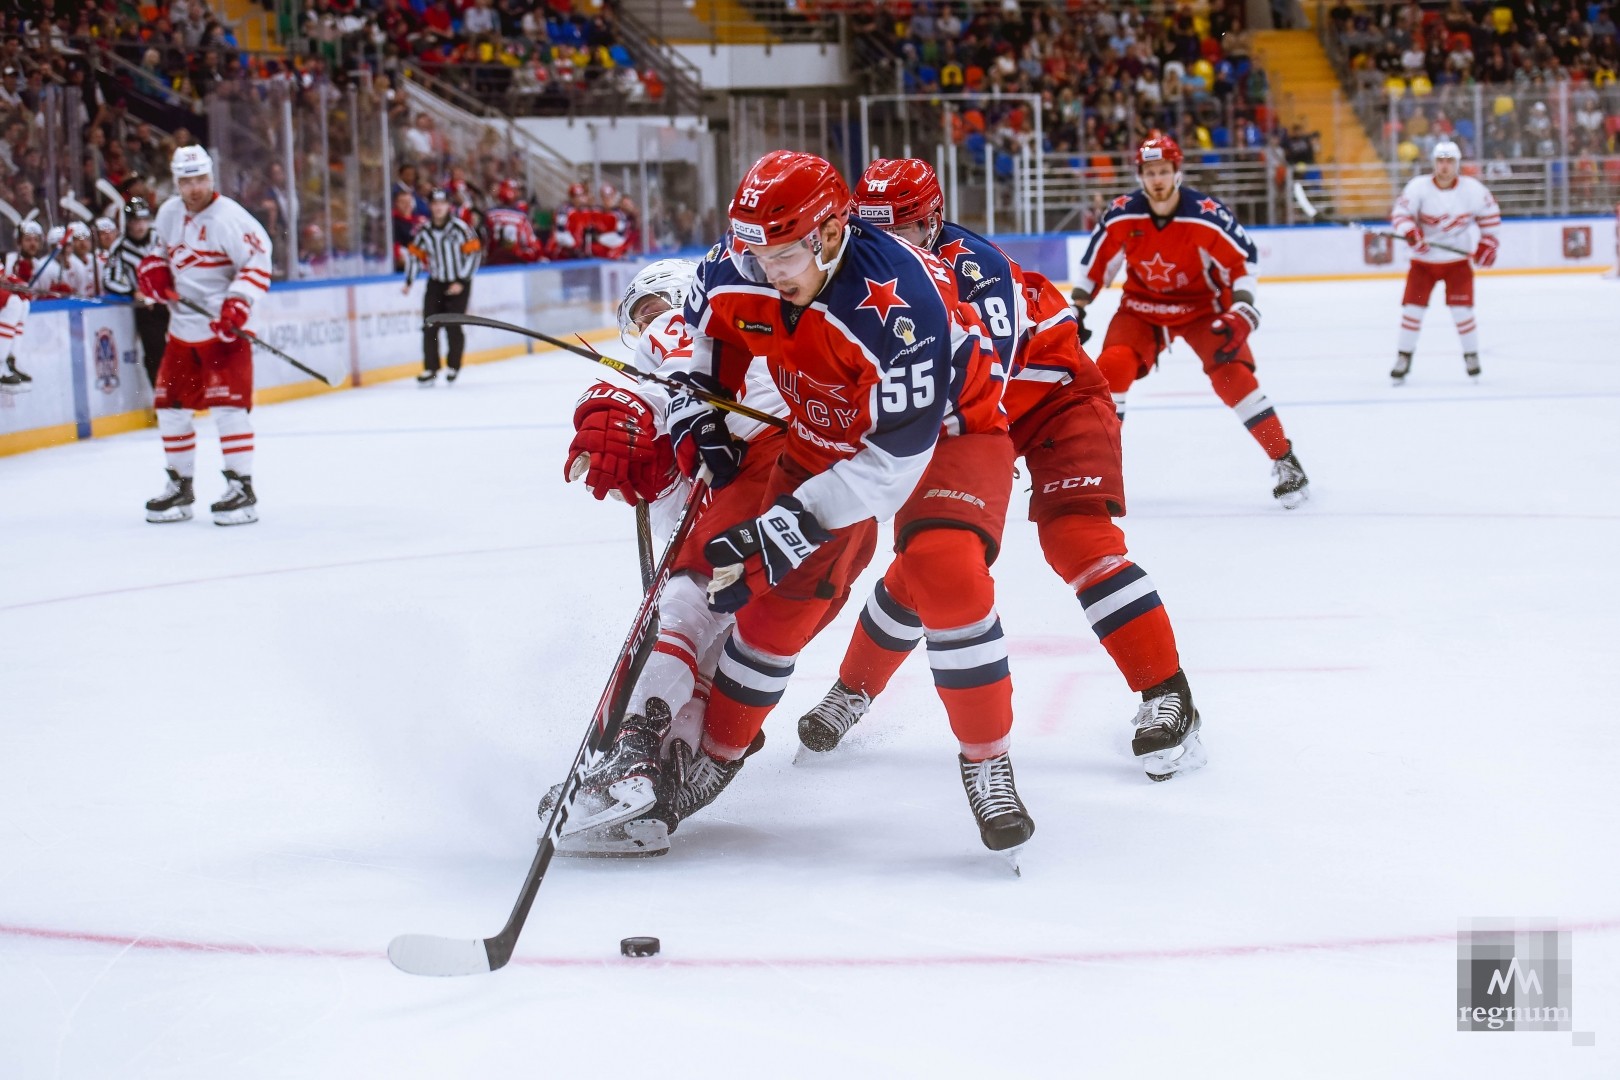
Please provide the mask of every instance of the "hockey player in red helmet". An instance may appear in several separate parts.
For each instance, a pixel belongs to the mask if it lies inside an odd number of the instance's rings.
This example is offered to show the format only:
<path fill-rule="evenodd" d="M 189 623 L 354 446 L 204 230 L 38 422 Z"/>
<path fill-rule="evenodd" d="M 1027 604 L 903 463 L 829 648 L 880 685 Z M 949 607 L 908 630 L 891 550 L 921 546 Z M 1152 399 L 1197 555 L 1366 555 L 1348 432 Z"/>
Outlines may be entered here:
<path fill-rule="evenodd" d="M 491 266 L 519 263 L 531 263 L 541 259 L 543 251 L 515 182 L 505 178 L 495 188 L 496 204 L 486 212 L 484 224 L 488 239 L 488 261 Z"/>
<path fill-rule="evenodd" d="M 854 191 L 858 217 L 931 251 L 953 268 L 959 297 L 981 314 L 1009 376 L 1003 398 L 1015 447 L 1031 479 L 1030 519 L 1035 522 L 1047 561 L 1078 596 L 1088 622 L 1132 689 L 1142 694 L 1133 746 L 1149 778 L 1160 781 L 1205 763 L 1199 725 L 1167 612 L 1146 572 L 1126 558 L 1125 535 L 1113 520 L 1126 512 L 1118 425 L 1105 379 L 1081 348 L 1074 317 L 1061 293 L 1042 276 L 1024 271 L 989 240 L 943 217 L 943 196 L 932 166 L 919 159 L 873 161 Z M 831 690 L 799 723 L 800 740 L 810 752 L 829 752 L 866 711 L 923 636 L 916 611 L 898 595 L 892 566 L 867 602 Z"/>
<path fill-rule="evenodd" d="M 591 239 L 599 224 L 597 209 L 591 206 L 589 188 L 582 181 L 569 185 L 566 201 L 555 214 L 552 243 L 557 259 L 589 258 Z"/>
<path fill-rule="evenodd" d="M 732 520 L 723 521 L 703 550 L 714 571 L 708 604 L 737 614 L 718 666 L 700 747 L 682 748 L 685 780 L 675 798 L 680 817 L 714 800 L 760 742 L 763 723 L 784 692 L 798 653 L 837 611 L 875 549 L 877 522 L 894 519 L 899 587 L 930 643 L 936 686 L 960 746 L 960 774 L 984 844 L 994 850 L 1013 850 L 1033 833 L 1033 822 L 1017 796 L 1008 751 L 1012 719 L 1010 675 L 988 567 L 998 552 L 1012 480 L 1012 447 L 1000 408 L 995 355 L 980 317 L 958 299 L 949 270 L 935 258 L 850 215 L 851 192 L 831 164 L 813 155 L 778 150 L 760 159 L 744 176 L 729 207 L 730 231 L 702 262 L 684 310 L 693 339 L 684 380 L 711 393 L 734 393 L 751 357 L 762 356 L 791 413 L 785 449 L 776 461 L 751 460 L 724 427 L 724 414 L 690 395 L 672 402 L 669 422 L 678 464 L 689 475 L 707 466 L 720 493 L 745 469 L 770 470 L 764 499 Z"/>
<path fill-rule="evenodd" d="M 1182 185 L 1182 151 L 1174 139 L 1159 134 L 1140 144 L 1134 156 L 1141 187 L 1112 201 L 1084 254 L 1071 299 L 1083 329 L 1085 309 L 1123 265 L 1126 272 L 1123 297 L 1096 361 L 1108 382 L 1122 420 L 1128 391 L 1135 381 L 1148 375 L 1173 338 L 1182 338 L 1199 357 L 1215 391 L 1273 461 L 1274 496 L 1284 508 L 1296 508 L 1309 496 L 1308 480 L 1277 415 L 1258 384 L 1248 338 L 1261 322 L 1255 303 L 1257 248 L 1229 209 L 1218 200 Z"/>

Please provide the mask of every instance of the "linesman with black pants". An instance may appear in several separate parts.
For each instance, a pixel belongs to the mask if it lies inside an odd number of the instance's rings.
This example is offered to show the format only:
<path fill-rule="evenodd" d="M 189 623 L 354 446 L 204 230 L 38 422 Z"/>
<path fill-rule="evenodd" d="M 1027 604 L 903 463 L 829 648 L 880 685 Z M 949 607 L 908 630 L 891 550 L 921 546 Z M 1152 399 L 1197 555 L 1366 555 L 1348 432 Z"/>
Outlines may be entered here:
<path fill-rule="evenodd" d="M 439 313 L 463 313 L 467 311 L 473 277 L 482 260 L 482 245 L 476 233 L 463 221 L 454 215 L 448 193 L 442 189 L 433 189 L 430 198 L 430 219 L 417 230 L 405 253 L 405 293 L 409 291 L 418 269 L 425 269 L 428 275 L 424 306 L 424 318 Z M 434 385 L 439 369 L 439 327 L 424 324 L 424 371 L 417 376 L 418 385 L 425 387 Z M 464 329 L 457 324 L 444 327 L 448 340 L 446 383 L 454 383 L 460 370 L 464 346 Z"/>
<path fill-rule="evenodd" d="M 144 366 L 151 386 L 155 389 L 157 373 L 163 357 L 170 318 L 169 307 L 139 292 L 136 286 L 137 269 L 142 259 L 153 250 L 152 210 L 144 199 L 135 197 L 125 204 L 125 234 L 107 258 L 104 286 L 107 292 L 127 296 L 132 299 L 135 328 L 141 343 Z"/>

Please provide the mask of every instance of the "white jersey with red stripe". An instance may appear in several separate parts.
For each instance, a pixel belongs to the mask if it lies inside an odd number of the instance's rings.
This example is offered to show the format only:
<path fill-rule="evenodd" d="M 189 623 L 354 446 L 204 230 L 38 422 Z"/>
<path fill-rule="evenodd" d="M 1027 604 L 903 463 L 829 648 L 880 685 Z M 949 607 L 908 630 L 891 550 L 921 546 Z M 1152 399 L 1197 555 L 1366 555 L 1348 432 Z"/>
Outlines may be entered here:
<path fill-rule="evenodd" d="M 209 205 L 195 215 L 188 213 L 180 196 L 171 197 L 157 210 L 152 231 L 155 240 L 151 253 L 141 262 L 143 267 L 155 262 L 167 265 L 173 273 L 177 294 L 204 307 L 211 314 L 204 316 L 180 304 L 171 305 L 170 337 L 186 343 L 202 343 L 215 338 L 208 325 L 228 295 L 240 296 L 252 305 L 270 289 L 271 240 L 262 225 L 237 202 L 217 193 Z M 252 318 L 246 328 L 255 329 Z"/>
<path fill-rule="evenodd" d="M 60 278 L 72 288 L 72 296 L 82 298 L 99 296 L 99 283 L 95 255 L 81 256 L 71 251 L 64 251 L 58 258 L 57 262 L 61 265 Z"/>
<path fill-rule="evenodd" d="M 1495 235 L 1501 224 L 1500 210 L 1493 196 L 1481 182 L 1473 177 L 1459 176 L 1450 187 L 1440 188 L 1432 175 L 1422 175 L 1409 180 L 1394 206 L 1390 220 L 1395 232 L 1402 237 L 1417 229 L 1430 245 L 1441 244 L 1470 253 L 1475 251 L 1482 235 Z M 1431 246 L 1427 253 L 1412 253 L 1412 260 L 1434 263 L 1454 262 L 1468 257 Z"/>

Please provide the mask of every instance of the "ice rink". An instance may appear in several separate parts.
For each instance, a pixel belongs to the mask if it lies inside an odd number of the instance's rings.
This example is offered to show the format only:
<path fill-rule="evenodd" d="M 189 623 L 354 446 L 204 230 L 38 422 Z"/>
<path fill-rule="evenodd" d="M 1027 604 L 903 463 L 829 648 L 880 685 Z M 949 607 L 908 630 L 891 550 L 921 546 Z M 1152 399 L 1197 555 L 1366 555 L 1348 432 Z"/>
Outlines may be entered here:
<path fill-rule="evenodd" d="M 259 525 L 146 525 L 140 508 L 164 480 L 155 430 L 0 460 L 0 1078 L 787 1076 L 1615 1077 L 1620 1074 L 1620 888 L 1615 679 L 1620 603 L 1620 281 L 1577 275 L 1483 277 L 1479 288 L 1484 380 L 1469 385 L 1447 312 L 1431 308 L 1409 385 L 1389 387 L 1400 283 L 1264 285 L 1259 374 L 1312 479 L 1313 500 L 1292 514 L 1272 502 L 1268 462 L 1180 346 L 1133 392 L 1125 436 L 1131 550 L 1165 597 L 1204 724 L 1209 767 L 1165 784 L 1148 783 L 1127 752 L 1134 700 L 1040 553 L 1020 498 L 997 574 L 1016 687 L 1013 762 L 1037 828 L 1018 879 L 979 843 L 925 663 L 915 657 L 838 753 L 794 767 L 795 720 L 832 681 L 857 605 L 808 650 L 763 749 L 718 804 L 682 825 L 662 860 L 554 863 L 511 967 L 483 978 L 429 981 L 394 971 L 383 950 L 402 931 L 480 937 L 501 927 L 534 849 L 536 798 L 566 770 L 639 592 L 631 514 L 561 481 L 573 399 L 598 370 L 557 353 L 474 367 L 454 389 L 395 383 L 258 410 Z M 1477 916 L 1540 918 L 1573 929 L 1573 1028 L 1596 1036 L 1456 1031 L 1456 927 Z M 218 442 L 200 422 L 198 501 L 219 497 Z M 662 938 L 659 959 L 625 960 L 616 944 L 633 933 Z"/>

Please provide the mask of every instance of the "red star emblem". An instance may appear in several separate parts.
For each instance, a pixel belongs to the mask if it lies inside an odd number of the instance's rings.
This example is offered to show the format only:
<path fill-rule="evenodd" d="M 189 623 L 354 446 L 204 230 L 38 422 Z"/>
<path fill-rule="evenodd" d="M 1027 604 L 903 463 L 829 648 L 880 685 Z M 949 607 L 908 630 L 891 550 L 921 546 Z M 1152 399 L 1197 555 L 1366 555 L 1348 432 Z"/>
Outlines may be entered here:
<path fill-rule="evenodd" d="M 963 240 L 957 239 L 939 248 L 935 253 L 938 257 L 949 264 L 953 264 L 957 258 L 972 254 L 971 250 Z"/>
<path fill-rule="evenodd" d="M 910 308 L 908 304 L 899 297 L 897 288 L 898 278 L 883 282 L 878 282 L 866 277 L 867 295 L 856 305 L 856 309 L 870 309 L 876 312 L 880 320 L 886 322 L 890 311 L 896 308 Z"/>
<path fill-rule="evenodd" d="M 1125 195 L 1121 195 L 1114 200 L 1111 205 L 1113 209 L 1123 209 L 1129 203 L 1129 197 Z"/>
<path fill-rule="evenodd" d="M 1212 198 L 1206 198 L 1197 203 L 1201 213 L 1212 214 L 1216 212 L 1218 208 L 1218 204 Z"/>
<path fill-rule="evenodd" d="M 1170 275 L 1176 264 L 1165 261 L 1160 253 L 1155 253 L 1152 260 L 1140 263 L 1141 268 L 1148 283 L 1154 283 L 1161 280 L 1164 285 L 1169 286 L 1171 279 Z"/>

